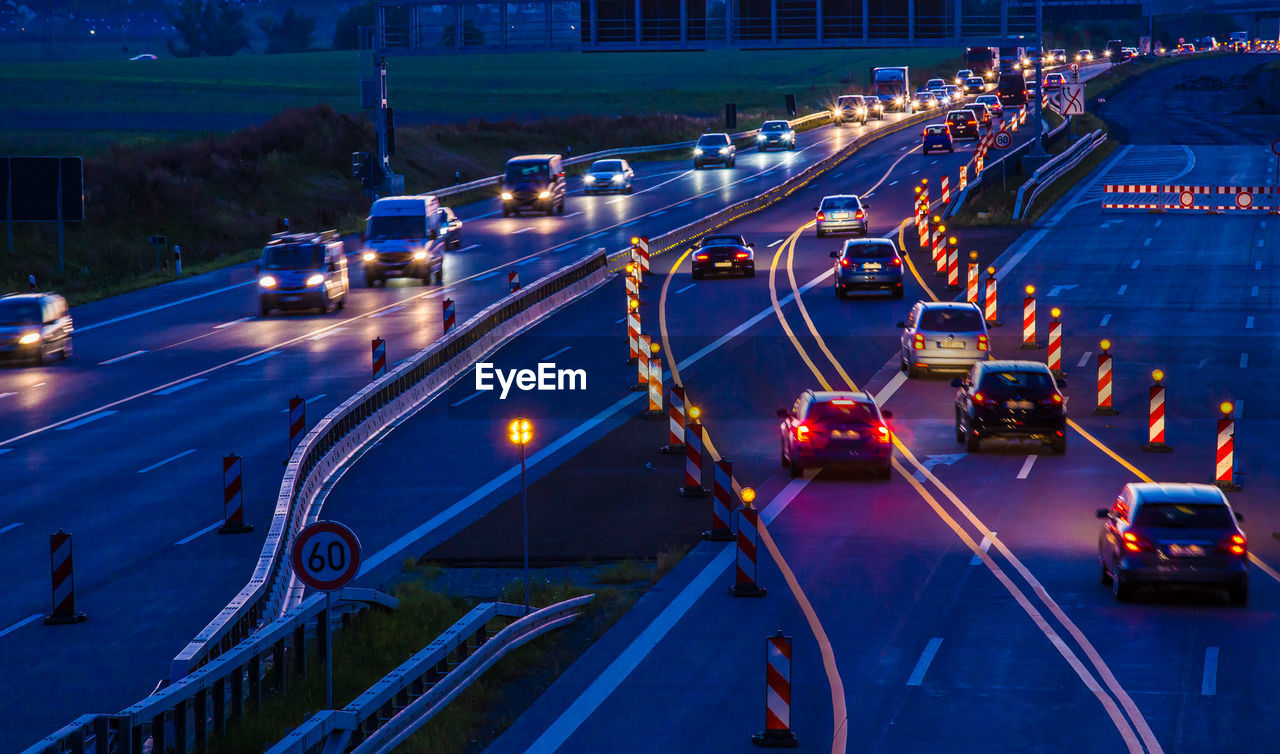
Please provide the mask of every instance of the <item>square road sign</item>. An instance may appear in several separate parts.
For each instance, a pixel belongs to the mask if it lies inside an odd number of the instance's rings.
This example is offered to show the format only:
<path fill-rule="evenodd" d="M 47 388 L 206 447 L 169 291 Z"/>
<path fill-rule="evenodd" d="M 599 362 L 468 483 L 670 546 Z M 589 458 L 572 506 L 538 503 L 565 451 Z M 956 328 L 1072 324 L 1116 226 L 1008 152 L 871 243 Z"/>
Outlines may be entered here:
<path fill-rule="evenodd" d="M 1084 83 L 1064 83 L 1060 88 L 1057 95 L 1056 109 L 1064 116 L 1069 115 L 1084 114 Z"/>

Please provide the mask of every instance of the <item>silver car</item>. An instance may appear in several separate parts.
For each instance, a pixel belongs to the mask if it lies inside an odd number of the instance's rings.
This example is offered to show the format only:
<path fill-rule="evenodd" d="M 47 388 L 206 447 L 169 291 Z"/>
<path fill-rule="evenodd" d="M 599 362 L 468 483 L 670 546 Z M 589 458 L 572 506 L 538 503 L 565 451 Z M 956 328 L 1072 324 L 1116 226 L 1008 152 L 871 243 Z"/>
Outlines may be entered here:
<path fill-rule="evenodd" d="M 814 207 L 816 235 L 820 238 L 831 233 L 856 232 L 864 236 L 868 233 L 869 217 L 866 206 L 857 195 L 831 195 L 823 198 L 821 205 Z"/>
<path fill-rule="evenodd" d="M 587 194 L 611 191 L 631 194 L 634 172 L 626 160 L 618 159 L 598 160 L 591 165 L 583 176 L 584 190 Z"/>
<path fill-rule="evenodd" d="M 989 338 L 985 321 L 977 304 L 961 302 L 921 302 L 916 303 L 905 322 L 896 323 L 902 329 L 901 344 L 901 369 L 910 377 L 916 377 L 930 370 L 968 370 L 976 363 L 990 358 Z"/>
<path fill-rule="evenodd" d="M 950 93 L 945 88 L 940 87 L 931 90 L 931 92 L 937 100 L 940 107 L 949 107 L 952 103 L 952 98 Z"/>

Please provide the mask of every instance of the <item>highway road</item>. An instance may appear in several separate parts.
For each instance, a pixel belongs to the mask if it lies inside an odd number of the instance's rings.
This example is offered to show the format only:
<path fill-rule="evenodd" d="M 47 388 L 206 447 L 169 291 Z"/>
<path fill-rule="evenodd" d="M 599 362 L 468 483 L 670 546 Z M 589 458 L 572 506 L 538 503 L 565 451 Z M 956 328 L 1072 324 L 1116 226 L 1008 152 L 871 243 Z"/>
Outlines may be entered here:
<path fill-rule="evenodd" d="M 243 265 L 76 308 L 75 359 L 45 369 L 15 368 L 0 370 L 0 469 L 22 493 L 0 501 L 0 562 L 12 586 L 0 611 L 0 663 L 10 680 L 0 698 L 0 750 L 27 743 L 83 712 L 113 712 L 150 691 L 173 656 L 244 583 L 262 543 L 287 451 L 286 402 L 295 394 L 307 399 L 309 426 L 369 380 L 369 340 L 384 337 L 392 364 L 429 344 L 440 332 L 440 297 L 454 298 L 459 322 L 505 294 L 508 268 L 528 282 L 600 247 L 620 249 L 636 231 L 655 235 L 760 192 L 878 126 L 822 128 L 800 134 L 798 151 L 762 154 L 744 149 L 734 169 L 691 171 L 687 162 L 637 163 L 636 192 L 629 196 L 571 196 L 565 216 L 502 218 L 495 201 L 458 208 L 465 223 L 463 249 L 447 255 L 444 288 L 392 285 L 383 290 L 362 288 L 359 273 L 344 313 L 257 318 L 252 265 Z M 490 396 L 466 405 L 461 394 L 420 414 L 460 418 L 428 444 L 387 443 L 399 456 L 385 466 L 375 453 L 335 492 L 334 515 L 354 520 L 367 544 L 385 547 L 459 498 L 489 499 L 509 482 L 509 458 L 464 420 L 488 416 Z M 592 355 L 617 316 L 594 305 L 570 308 L 518 346 L 543 357 L 576 342 L 577 353 L 560 351 L 569 367 L 581 352 Z M 61 529 L 75 535 L 77 606 L 89 615 L 89 622 L 67 629 L 46 628 L 39 622 L 49 603 L 47 535 Z M 246 519 L 258 529 L 249 535 L 219 536 L 211 532 L 221 519 L 220 458 L 231 451 L 244 457 Z M 914 128 L 862 150 L 831 177 L 851 186 L 899 156 L 908 181 L 917 134 Z M 617 401 L 611 382 L 594 380 L 580 406 L 591 417 Z M 573 433 L 583 419 L 565 411 L 545 431 Z M 430 470 L 430 501 L 401 496 L 405 486 L 422 490 L 424 470 Z M 964 146 L 949 161 L 967 159 Z M 391 502 L 373 508 L 370 498 Z"/>
<path fill-rule="evenodd" d="M 771 591 L 763 600 L 732 599 L 724 590 L 733 580 L 731 545 L 705 543 L 510 728 L 489 751 L 747 751 L 764 724 L 764 638 L 779 630 L 794 638 L 792 723 L 804 751 L 1256 752 L 1274 737 L 1277 607 L 1280 603 L 1280 517 L 1268 502 L 1277 482 L 1269 433 L 1276 431 L 1275 360 L 1269 345 L 1277 327 L 1274 216 L 1102 213 L 1102 182 L 1275 185 L 1267 145 L 1230 132 L 1214 145 L 1126 145 L 1006 250 L 983 250 L 1001 271 L 1002 319 L 1017 321 L 1021 287 L 1035 284 L 1041 308 L 1062 307 L 1071 430 L 1063 457 L 1020 443 L 996 443 L 970 454 L 953 439 L 953 389 L 943 377 L 907 380 L 897 367 L 895 327 L 914 298 L 949 297 L 929 271 L 908 285 L 906 303 L 869 297 L 840 302 L 831 290 L 827 241 L 817 241 L 809 224 L 811 198 L 836 188 L 867 192 L 880 175 L 860 176 L 853 186 L 821 180 L 802 196 L 738 224 L 747 237 L 767 241 L 773 270 L 752 280 L 690 281 L 680 258 L 661 257 L 659 277 L 644 300 L 665 307 L 664 328 L 676 359 L 695 361 L 679 377 L 704 414 L 716 450 L 734 460 L 737 481 L 754 486 L 776 556 L 761 552 L 759 581 Z M 1224 400 L 1237 406 L 1236 458 L 1245 490 L 1231 495 L 1250 540 L 1252 589 L 1248 607 L 1230 607 L 1221 594 L 1207 590 L 1144 593 L 1133 603 L 1119 605 L 1098 581 L 1096 508 L 1109 505 L 1124 483 L 1142 480 L 1208 482 L 1213 478 L 1216 407 Z M 793 481 L 779 465 L 776 408 L 789 405 L 804 388 L 856 386 L 895 412 L 896 474 L 888 483 L 824 470 Z M 1148 375 L 1156 367 L 1168 373 L 1169 454 L 1144 453 Z M 1118 417 L 1094 417 L 1094 357 L 1101 337 L 1115 344 Z M 910 207 L 906 182 L 875 189 L 873 233 L 890 235 Z M 993 330 L 996 357 L 1044 359 L 1045 351 L 1019 351 L 1017 327 Z M 1124 109 L 1130 95 L 1118 94 L 1110 107 Z"/>

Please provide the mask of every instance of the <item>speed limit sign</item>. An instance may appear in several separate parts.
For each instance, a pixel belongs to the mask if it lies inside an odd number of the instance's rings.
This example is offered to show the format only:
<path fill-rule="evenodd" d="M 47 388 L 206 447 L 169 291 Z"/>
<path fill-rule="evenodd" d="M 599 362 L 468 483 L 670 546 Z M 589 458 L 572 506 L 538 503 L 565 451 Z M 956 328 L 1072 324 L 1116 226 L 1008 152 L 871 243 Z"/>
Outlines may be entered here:
<path fill-rule="evenodd" d="M 361 562 L 361 550 L 359 540 L 351 529 L 342 524 L 332 521 L 319 521 L 305 527 L 298 535 L 291 552 L 291 559 L 294 572 L 301 581 L 311 587 L 321 591 L 337 590 L 351 581 L 358 573 Z"/>
<path fill-rule="evenodd" d="M 1012 142 L 1012 138 L 1010 134 L 1004 130 L 996 134 L 994 142 L 997 148 L 1004 149 L 1009 147 Z"/>

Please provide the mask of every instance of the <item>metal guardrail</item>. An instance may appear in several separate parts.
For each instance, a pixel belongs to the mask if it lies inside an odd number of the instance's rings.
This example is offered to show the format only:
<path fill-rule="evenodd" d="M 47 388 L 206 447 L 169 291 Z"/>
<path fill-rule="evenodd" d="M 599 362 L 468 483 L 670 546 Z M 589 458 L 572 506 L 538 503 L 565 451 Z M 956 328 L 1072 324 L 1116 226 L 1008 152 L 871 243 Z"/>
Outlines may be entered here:
<path fill-rule="evenodd" d="M 390 751 L 402 743 L 502 657 L 536 637 L 573 621 L 595 595 L 584 595 L 526 614 L 524 606 L 505 603 L 485 603 L 477 606 L 432 643 L 393 670 L 341 710 L 326 710 L 317 713 L 270 749 L 267 754 L 365 753 Z M 497 617 L 519 618 L 489 638 L 488 624 Z"/>
<path fill-rule="evenodd" d="M 329 614 L 324 594 L 316 594 L 263 628 L 250 638 L 188 676 L 116 714 L 86 714 L 27 749 L 25 754 L 82 754 L 88 750 L 100 754 L 140 754 L 145 751 L 164 752 L 170 748 L 177 754 L 191 750 L 204 751 L 210 735 L 224 735 L 228 722 L 259 711 L 265 691 L 283 694 L 291 676 L 304 676 L 307 672 L 307 635 L 313 629 L 322 654 L 326 633 L 320 628 L 338 615 L 373 605 L 395 608 L 399 601 L 376 590 L 347 587 L 336 593 L 341 609 Z"/>
<path fill-rule="evenodd" d="M 1027 181 L 1019 188 L 1013 212 L 1013 219 L 1023 219 L 1042 191 L 1075 167 L 1095 149 L 1106 141 L 1106 135 L 1099 129 L 1081 139 L 1037 169 Z M 1025 195 L 1030 186 L 1030 196 Z"/>
<path fill-rule="evenodd" d="M 564 160 L 564 164 L 570 166 L 589 162 L 599 159 L 637 154 L 649 154 L 682 149 L 690 149 L 696 144 L 696 140 L 655 145 L 615 148 L 584 154 Z M 492 176 L 431 191 L 422 192 L 439 198 L 461 194 L 469 191 L 499 185 L 502 175 Z M 822 111 L 788 121 L 793 127 L 830 118 L 830 112 Z M 731 137 L 735 142 L 749 138 L 757 133 L 759 129 L 753 129 L 748 131 L 732 134 Z"/>

